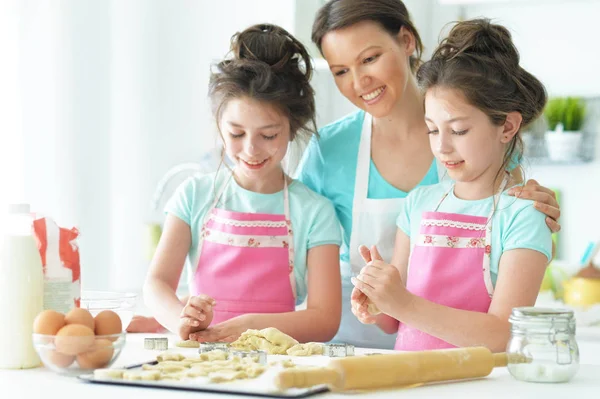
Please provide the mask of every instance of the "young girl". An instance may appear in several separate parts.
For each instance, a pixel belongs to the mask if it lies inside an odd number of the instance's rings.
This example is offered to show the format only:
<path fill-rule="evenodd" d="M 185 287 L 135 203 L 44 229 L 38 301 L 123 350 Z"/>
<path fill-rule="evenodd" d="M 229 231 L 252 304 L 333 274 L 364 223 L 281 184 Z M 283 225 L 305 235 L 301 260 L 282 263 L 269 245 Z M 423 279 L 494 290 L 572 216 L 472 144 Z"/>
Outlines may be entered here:
<path fill-rule="evenodd" d="M 333 207 L 327 200 L 285 174 L 281 164 L 291 142 L 306 139 L 315 132 L 314 125 L 315 114 L 314 93 L 308 82 L 313 68 L 305 47 L 281 27 L 266 24 L 253 26 L 233 36 L 231 44 L 232 56 L 220 62 L 211 76 L 209 91 L 215 117 L 228 158 L 235 165 L 232 170 L 223 167 L 215 174 L 189 179 L 183 183 L 166 207 L 167 215 L 163 233 L 144 286 L 145 301 L 158 322 L 184 339 L 196 339 L 200 341 L 232 341 L 247 329 L 277 328 L 300 341 L 327 341 L 333 337 L 339 326 L 341 303 L 339 262 L 340 228 Z M 175 296 L 185 257 L 189 254 L 194 266 L 190 284 L 190 296 L 184 304 Z M 308 297 L 306 310 L 295 311 L 295 306 Z"/>
<path fill-rule="evenodd" d="M 552 251 L 551 234 L 543 214 L 532 206 L 532 201 L 511 197 L 505 191 L 515 185 L 514 176 L 508 173 L 511 162 L 522 154 L 520 131 L 540 114 L 546 102 L 545 88 L 537 79 L 519 66 L 519 56 L 507 29 L 483 19 L 457 23 L 429 60 L 418 71 L 417 80 L 425 96 L 425 120 L 428 126 L 431 149 L 454 182 L 420 187 L 410 193 L 397 221 L 398 228 L 394 253 L 390 265 L 380 257 L 376 247 L 360 248 L 367 265 L 353 281 L 355 288 L 351 300 L 354 313 L 362 323 L 375 323 L 387 333 L 398 333 L 395 350 L 420 350 L 483 345 L 494 351 L 504 351 L 509 335 L 509 314 L 514 307 L 534 305 Z M 384 314 L 376 315 L 369 313 L 370 301 Z"/>

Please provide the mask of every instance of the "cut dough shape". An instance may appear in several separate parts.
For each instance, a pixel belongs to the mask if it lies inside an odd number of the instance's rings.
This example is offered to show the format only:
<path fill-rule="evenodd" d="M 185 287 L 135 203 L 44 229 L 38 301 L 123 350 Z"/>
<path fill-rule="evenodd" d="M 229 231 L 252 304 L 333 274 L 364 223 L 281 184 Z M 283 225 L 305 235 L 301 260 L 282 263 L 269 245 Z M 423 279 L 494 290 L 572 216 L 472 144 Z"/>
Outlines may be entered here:
<path fill-rule="evenodd" d="M 179 341 L 175 343 L 175 346 L 183 348 L 199 348 L 200 346 L 200 342 L 193 340 L 186 340 L 184 341 Z"/>
<path fill-rule="evenodd" d="M 161 375 L 160 371 L 154 370 L 135 370 L 131 371 L 125 371 L 123 374 L 123 380 L 135 381 L 139 380 L 146 381 L 155 381 L 160 379 Z"/>
<path fill-rule="evenodd" d="M 293 356 L 300 356 L 323 355 L 323 344 L 314 342 L 310 342 L 308 343 L 295 345 L 286 351 L 288 355 Z"/>
<path fill-rule="evenodd" d="M 212 351 L 200 354 L 199 358 L 203 360 L 203 361 L 207 361 L 226 360 L 228 357 L 228 353 L 224 351 L 219 350 L 216 350 Z"/>
<path fill-rule="evenodd" d="M 248 375 L 243 371 L 223 371 L 221 372 L 210 373 L 209 378 L 210 382 L 217 383 L 230 382 L 234 380 L 241 379 L 247 379 Z"/>
<path fill-rule="evenodd" d="M 94 370 L 94 377 L 102 379 L 103 378 L 118 379 L 122 379 L 124 374 L 125 370 L 121 369 L 98 369 Z"/>
<path fill-rule="evenodd" d="M 270 354 L 281 354 L 285 355 L 287 350 L 293 346 L 298 344 L 299 342 L 275 328 L 266 328 L 262 330 L 258 330 L 250 329 L 241 334 L 239 338 L 231 344 L 231 347 L 243 350 L 263 350 Z"/>
<path fill-rule="evenodd" d="M 160 379 L 160 380 L 175 381 L 180 381 L 185 379 L 188 378 L 187 373 L 171 373 L 169 374 L 161 374 Z"/>
<path fill-rule="evenodd" d="M 170 353 L 164 352 L 166 353 L 162 353 L 157 356 L 157 361 L 159 362 L 172 361 L 180 361 L 186 358 L 182 354 L 176 353 Z"/>
<path fill-rule="evenodd" d="M 266 369 L 264 366 L 256 364 L 252 365 L 248 365 L 244 371 L 245 371 L 249 379 L 250 378 L 256 378 L 264 373 Z"/>
<path fill-rule="evenodd" d="M 183 365 L 179 366 L 180 365 L 163 365 L 160 363 L 157 365 L 150 365 L 146 364 L 142 366 L 143 371 L 144 370 L 157 370 L 161 372 L 163 374 L 168 373 L 172 373 L 181 372 L 188 369 L 188 367 Z"/>
<path fill-rule="evenodd" d="M 280 365 L 281 367 L 286 368 L 292 368 L 296 367 L 296 365 L 293 361 L 289 359 L 284 359 L 286 360 L 278 361 L 274 361 L 269 363 L 269 365 L 274 366 Z"/>

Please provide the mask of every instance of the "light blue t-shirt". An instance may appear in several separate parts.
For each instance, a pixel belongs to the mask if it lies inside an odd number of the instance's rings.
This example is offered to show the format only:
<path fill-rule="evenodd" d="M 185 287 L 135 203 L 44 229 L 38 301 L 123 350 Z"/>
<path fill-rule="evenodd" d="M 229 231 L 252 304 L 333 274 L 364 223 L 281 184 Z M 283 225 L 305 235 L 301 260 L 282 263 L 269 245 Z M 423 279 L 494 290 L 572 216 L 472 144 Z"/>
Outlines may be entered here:
<path fill-rule="evenodd" d="M 506 251 L 517 249 L 531 249 L 542 253 L 551 261 L 552 246 L 551 233 L 545 221 L 546 216 L 533 207 L 533 201 L 522 199 L 507 195 L 505 191 L 500 197 L 498 205 L 492 219 L 492 247 L 490 263 L 490 268 L 492 283 L 496 284 L 501 256 Z M 417 188 L 408 195 L 397 221 L 397 225 L 403 232 L 409 236 L 412 249 L 418 237 L 422 213 L 428 211 L 434 211 L 439 201 L 451 186 L 453 182 L 445 182 L 439 184 Z M 493 197 L 479 200 L 465 200 L 457 198 L 452 189 L 437 210 L 441 212 L 464 214 L 488 217 L 492 209 Z"/>
<path fill-rule="evenodd" d="M 180 185 L 165 207 L 165 212 L 174 215 L 188 224 L 191 228 L 192 242 L 188 255 L 193 268 L 197 266 L 199 257 L 198 248 L 200 232 L 204 219 L 214 200 L 216 191 L 229 179 L 229 183 L 221 198 L 218 208 L 238 212 L 284 214 L 284 196 L 283 191 L 271 194 L 265 194 L 249 191 L 239 186 L 233 178 L 229 178 L 230 172 L 221 170 L 218 174 L 214 173 L 202 176 L 189 178 Z M 288 185 L 290 210 L 295 248 L 294 271 L 296 282 L 298 304 L 304 300 L 307 294 L 306 279 L 308 250 L 315 247 L 328 244 L 341 245 L 340 226 L 332 205 L 328 200 L 312 191 L 299 181 L 295 180 Z"/>
<path fill-rule="evenodd" d="M 320 139 L 313 138 L 308 147 L 300 164 L 297 178 L 313 190 L 331 200 L 343 228 L 343 243 L 340 257 L 342 261 L 349 262 L 349 246 L 352 227 L 352 213 L 358 152 L 365 113 L 362 109 L 324 127 L 319 130 Z M 373 199 L 404 198 L 408 193 L 398 189 L 386 181 L 378 171 L 371 159 L 369 174 L 368 190 L 367 197 Z M 437 167 L 434 160 L 428 172 L 419 185 L 428 185 L 438 183 Z"/>

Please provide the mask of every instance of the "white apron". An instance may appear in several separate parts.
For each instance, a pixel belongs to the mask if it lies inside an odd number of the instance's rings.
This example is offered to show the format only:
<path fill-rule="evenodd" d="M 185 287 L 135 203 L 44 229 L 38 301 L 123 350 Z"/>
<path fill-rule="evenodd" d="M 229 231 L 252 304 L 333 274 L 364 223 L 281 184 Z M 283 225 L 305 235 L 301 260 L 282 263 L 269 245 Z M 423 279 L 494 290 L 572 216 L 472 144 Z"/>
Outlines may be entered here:
<path fill-rule="evenodd" d="M 358 251 L 359 245 L 371 246 L 376 245 L 381 255 L 386 262 L 390 262 L 392 257 L 397 229 L 396 220 L 405 198 L 371 199 L 367 198 L 371 154 L 372 116 L 365 112 L 361 135 L 358 154 L 352 213 L 352 229 L 350 238 L 349 251 L 350 264 L 341 261 L 342 281 L 342 315 L 340 327 L 338 332 L 332 341 L 352 344 L 358 347 L 364 347 L 386 349 L 394 349 L 396 334 L 385 334 L 378 326 L 362 324 L 351 311 L 351 302 L 350 298 L 353 287 L 350 281 L 351 276 L 356 277 L 366 264 Z M 442 176 L 438 165 L 438 176 Z"/>

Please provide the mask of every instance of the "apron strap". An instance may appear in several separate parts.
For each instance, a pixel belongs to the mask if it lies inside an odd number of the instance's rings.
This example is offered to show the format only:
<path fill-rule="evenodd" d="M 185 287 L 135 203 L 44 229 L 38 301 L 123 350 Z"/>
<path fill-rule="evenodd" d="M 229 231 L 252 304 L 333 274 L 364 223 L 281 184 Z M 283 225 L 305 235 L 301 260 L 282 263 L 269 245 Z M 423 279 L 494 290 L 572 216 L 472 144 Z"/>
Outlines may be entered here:
<path fill-rule="evenodd" d="M 371 155 L 372 122 L 372 116 L 368 113 L 365 112 L 364 117 L 359 144 L 357 159 L 357 164 L 355 181 L 353 205 L 354 208 L 365 199 L 367 198 L 368 192 L 369 173 L 370 169 Z"/>
<path fill-rule="evenodd" d="M 485 232 L 485 250 L 483 260 L 483 267 L 484 281 L 490 298 L 493 298 L 494 286 L 491 277 L 491 255 L 492 233 L 492 222 L 493 216 L 498 206 L 501 194 L 504 192 L 509 181 L 509 173 L 506 172 L 501 185 L 498 191 L 494 196 L 492 209 L 488 217 L 488 221 Z M 487 251 L 488 246 L 491 250 Z"/>
<path fill-rule="evenodd" d="M 369 113 L 365 112 L 359 142 L 354 189 L 354 193 L 352 207 L 352 228 L 350 232 L 350 237 L 348 245 L 348 254 L 350 266 L 350 271 L 352 275 L 357 275 L 358 265 L 353 265 L 353 257 L 355 264 L 360 256 L 358 250 L 358 246 L 363 243 L 358 243 L 359 221 L 359 216 L 367 199 L 368 193 L 368 187 L 371 156 L 372 118 Z"/>
<path fill-rule="evenodd" d="M 284 211 L 287 228 L 288 236 L 288 246 L 289 272 L 290 282 L 294 298 L 297 299 L 297 294 L 295 274 L 294 268 L 295 259 L 294 240 L 290 209 L 289 202 L 289 193 L 287 181 L 287 177 L 284 172 Z"/>

